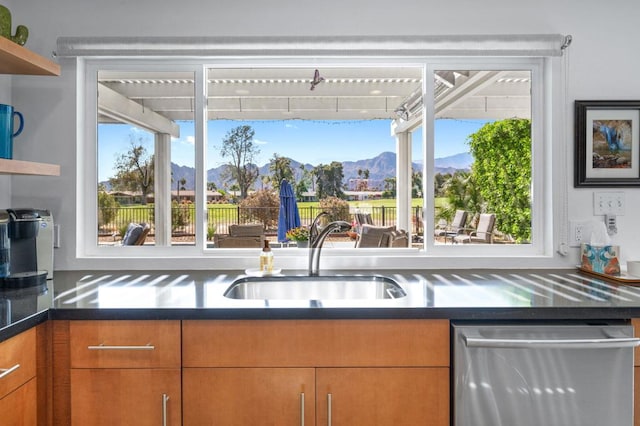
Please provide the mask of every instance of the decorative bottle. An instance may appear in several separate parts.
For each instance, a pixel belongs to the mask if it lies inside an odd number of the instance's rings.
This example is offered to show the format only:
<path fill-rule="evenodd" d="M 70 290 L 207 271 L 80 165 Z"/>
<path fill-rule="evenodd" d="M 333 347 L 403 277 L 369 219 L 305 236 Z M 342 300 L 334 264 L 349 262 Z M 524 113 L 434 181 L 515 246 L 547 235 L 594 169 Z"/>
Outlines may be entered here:
<path fill-rule="evenodd" d="M 270 274 L 273 270 L 274 258 L 273 254 L 269 245 L 269 240 L 264 240 L 264 246 L 260 255 L 260 272 Z"/>

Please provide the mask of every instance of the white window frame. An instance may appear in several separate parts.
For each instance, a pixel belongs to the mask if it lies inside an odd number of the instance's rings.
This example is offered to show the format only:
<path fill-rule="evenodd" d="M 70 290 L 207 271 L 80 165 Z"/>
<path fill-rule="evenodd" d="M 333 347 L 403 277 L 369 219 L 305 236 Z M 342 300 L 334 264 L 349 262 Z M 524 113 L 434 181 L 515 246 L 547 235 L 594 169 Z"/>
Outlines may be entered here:
<path fill-rule="evenodd" d="M 506 37 L 498 44 L 507 43 L 503 57 L 499 48 L 491 52 L 497 56 L 489 57 L 459 56 L 459 57 L 412 55 L 405 52 L 425 53 L 423 47 L 411 44 L 398 55 L 389 46 L 380 48 L 381 54 L 371 57 L 365 55 L 369 50 L 360 51 L 345 45 L 336 50 L 343 53 L 327 58 L 308 56 L 307 49 L 317 49 L 322 57 L 322 40 L 311 43 L 314 47 L 299 50 L 307 54 L 283 56 L 276 42 L 273 56 L 262 57 L 248 54 L 245 58 L 241 47 L 234 58 L 223 48 L 221 56 L 196 59 L 186 53 L 183 57 L 178 49 L 158 58 L 137 57 L 125 47 L 119 54 L 99 55 L 108 50 L 80 49 L 66 55 L 77 57 L 78 106 L 77 229 L 77 258 L 84 258 L 157 258 L 159 267 L 177 267 L 176 262 L 168 266 L 160 259 L 174 259 L 185 266 L 193 264 L 194 259 L 214 259 L 208 266 L 223 269 L 236 269 L 251 266 L 255 263 L 255 249 L 206 250 L 206 211 L 204 207 L 205 176 L 206 106 L 203 94 L 206 87 L 206 70 L 211 67 L 321 65 L 326 64 L 352 66 L 383 64 L 394 66 L 421 64 L 425 69 L 423 123 L 433 123 L 433 79 L 428 78 L 437 69 L 524 69 L 530 65 L 532 72 L 532 188 L 533 208 L 532 212 L 533 242 L 527 245 L 473 245 L 449 247 L 436 247 L 431 238 L 434 226 L 433 206 L 428 205 L 428 200 L 433 200 L 433 126 L 423 125 L 424 162 L 425 166 L 423 181 L 425 249 L 379 249 L 374 256 L 353 249 L 324 250 L 323 267 L 328 269 L 353 268 L 382 268 L 469 267 L 506 267 L 531 264 L 521 259 L 539 258 L 541 265 L 554 256 L 554 212 L 558 212 L 558 198 L 562 203 L 562 192 L 554 196 L 551 191 L 553 155 L 552 136 L 561 134 L 549 111 L 563 109 L 558 103 L 564 99 L 556 94 L 563 89 L 560 74 L 561 62 L 546 50 L 540 53 L 513 55 Z M 94 236 L 97 225 L 97 155 L 96 151 L 97 107 L 97 70 L 109 69 L 151 71 L 155 68 L 170 71 L 193 71 L 196 77 L 195 113 L 196 141 L 196 244 L 192 246 L 170 247 L 98 247 Z M 278 252 L 282 268 L 306 268 L 306 253 Z M 59 56 L 65 56 L 65 46 L 81 43 L 73 39 L 59 40 Z M 371 51 L 375 40 L 364 40 Z M 215 48 L 205 51 L 219 53 Z M 459 263 L 461 258 L 467 259 L 464 264 Z M 147 57 L 149 52 L 139 49 Z"/>

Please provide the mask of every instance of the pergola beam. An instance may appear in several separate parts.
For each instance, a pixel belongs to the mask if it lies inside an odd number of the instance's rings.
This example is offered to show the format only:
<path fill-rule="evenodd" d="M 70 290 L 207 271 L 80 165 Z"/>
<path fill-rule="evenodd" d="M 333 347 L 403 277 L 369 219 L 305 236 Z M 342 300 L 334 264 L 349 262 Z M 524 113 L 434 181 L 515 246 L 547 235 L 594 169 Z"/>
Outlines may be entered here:
<path fill-rule="evenodd" d="M 177 123 L 172 121 L 152 110 L 123 96 L 117 92 L 107 87 L 102 84 L 98 84 L 98 113 L 120 122 L 129 123 L 148 130 L 155 133 L 161 133 L 168 134 L 175 138 L 179 138 L 180 134 L 180 129 Z"/>

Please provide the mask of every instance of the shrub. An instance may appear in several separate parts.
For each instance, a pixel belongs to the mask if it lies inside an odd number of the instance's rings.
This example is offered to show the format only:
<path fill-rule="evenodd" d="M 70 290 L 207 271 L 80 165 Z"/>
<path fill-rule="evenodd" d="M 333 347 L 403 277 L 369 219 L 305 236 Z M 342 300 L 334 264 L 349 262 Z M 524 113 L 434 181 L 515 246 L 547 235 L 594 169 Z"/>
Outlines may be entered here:
<path fill-rule="evenodd" d="M 104 191 L 100 190 L 98 193 L 98 224 L 99 228 L 101 228 L 108 224 L 113 222 L 116 217 L 120 208 L 120 205 L 113 196 Z"/>
<path fill-rule="evenodd" d="M 280 202 L 277 194 L 271 190 L 264 189 L 255 192 L 249 195 L 240 202 L 241 218 L 246 222 L 261 222 L 266 229 L 277 226 L 278 215 Z"/>
<path fill-rule="evenodd" d="M 178 230 L 187 226 L 191 221 L 191 213 L 192 209 L 189 204 L 175 202 L 175 199 L 172 203 L 172 212 L 171 216 L 172 226 L 172 231 L 174 232 Z"/>
<path fill-rule="evenodd" d="M 325 218 L 323 221 L 323 223 L 335 221 L 337 220 L 350 221 L 349 205 L 347 201 L 333 196 L 332 196 L 321 199 L 319 202 L 319 206 L 321 210 L 329 213 L 329 217 Z"/>

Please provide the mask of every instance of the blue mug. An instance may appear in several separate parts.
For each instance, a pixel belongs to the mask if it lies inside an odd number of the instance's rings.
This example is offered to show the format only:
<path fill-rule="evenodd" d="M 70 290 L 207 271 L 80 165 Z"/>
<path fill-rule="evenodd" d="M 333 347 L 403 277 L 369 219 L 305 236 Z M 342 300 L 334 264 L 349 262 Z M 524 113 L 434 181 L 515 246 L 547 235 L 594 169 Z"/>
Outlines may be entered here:
<path fill-rule="evenodd" d="M 24 119 L 22 114 L 9 105 L 0 104 L 0 158 L 11 159 L 13 158 L 13 138 L 22 132 L 24 125 Z M 14 132 L 14 124 L 16 115 L 19 120 L 19 125 L 17 131 Z"/>

